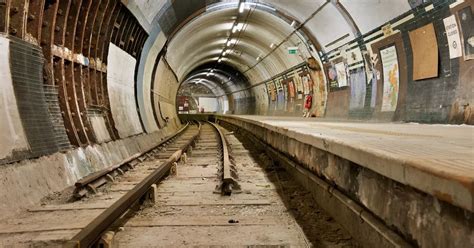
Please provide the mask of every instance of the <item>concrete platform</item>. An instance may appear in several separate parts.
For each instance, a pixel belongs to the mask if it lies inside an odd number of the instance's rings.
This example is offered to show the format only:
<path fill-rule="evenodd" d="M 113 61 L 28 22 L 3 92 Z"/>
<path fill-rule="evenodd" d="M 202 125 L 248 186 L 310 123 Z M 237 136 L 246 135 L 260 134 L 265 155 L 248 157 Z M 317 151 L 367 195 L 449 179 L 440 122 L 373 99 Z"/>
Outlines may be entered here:
<path fill-rule="evenodd" d="M 281 134 L 353 162 L 386 177 L 434 196 L 440 200 L 472 212 L 474 208 L 474 127 L 470 126 L 440 125 L 430 125 L 411 123 L 392 123 L 336 122 L 321 121 L 317 119 L 255 116 L 232 116 L 224 115 L 217 118 L 241 125 L 254 125 Z"/>

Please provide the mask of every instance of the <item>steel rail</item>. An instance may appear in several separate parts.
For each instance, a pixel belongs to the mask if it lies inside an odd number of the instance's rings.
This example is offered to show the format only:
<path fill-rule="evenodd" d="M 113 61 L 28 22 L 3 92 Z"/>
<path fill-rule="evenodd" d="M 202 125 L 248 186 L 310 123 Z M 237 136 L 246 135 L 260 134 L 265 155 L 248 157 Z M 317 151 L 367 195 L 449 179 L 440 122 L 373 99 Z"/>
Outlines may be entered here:
<path fill-rule="evenodd" d="M 179 136 L 188 128 L 189 124 L 188 123 L 174 134 L 167 137 L 163 140 L 157 145 L 141 153 L 137 153 L 122 161 L 116 164 L 104 169 L 91 174 L 77 181 L 75 184 L 74 196 L 77 198 L 80 198 L 86 195 L 89 190 L 87 186 L 91 185 L 95 188 L 99 187 L 107 182 L 107 175 L 113 174 L 120 169 L 124 170 L 123 166 L 124 167 L 133 161 L 156 149 L 160 146 Z"/>
<path fill-rule="evenodd" d="M 123 196 L 103 212 L 72 238 L 67 244 L 72 246 L 84 248 L 92 246 L 100 239 L 101 235 L 135 203 L 145 195 L 149 190 L 151 186 L 159 181 L 168 174 L 173 165 L 173 163 L 178 161 L 183 153 L 188 150 L 191 146 L 195 144 L 196 139 L 200 136 L 201 126 L 199 123 L 198 132 L 194 135 L 174 153 L 154 171 L 141 182 Z"/>
<path fill-rule="evenodd" d="M 232 164 L 231 164 L 229 151 L 227 142 L 223 133 L 218 127 L 217 125 L 211 122 L 209 122 L 216 130 L 218 133 L 220 138 L 220 142 L 222 151 L 221 157 L 222 155 L 222 183 L 221 188 L 223 193 L 229 196 L 232 192 L 232 188 L 236 183 L 232 175 L 231 168 Z"/>

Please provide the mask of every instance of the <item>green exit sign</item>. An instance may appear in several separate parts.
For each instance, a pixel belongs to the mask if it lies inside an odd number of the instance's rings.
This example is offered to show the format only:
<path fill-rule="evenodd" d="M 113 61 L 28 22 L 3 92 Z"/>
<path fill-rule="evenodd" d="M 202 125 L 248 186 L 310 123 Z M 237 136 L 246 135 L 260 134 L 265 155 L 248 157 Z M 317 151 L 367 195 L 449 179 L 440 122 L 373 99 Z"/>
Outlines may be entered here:
<path fill-rule="evenodd" d="M 288 47 L 288 53 L 291 54 L 297 54 L 298 53 L 298 49 L 300 48 L 296 47 Z"/>

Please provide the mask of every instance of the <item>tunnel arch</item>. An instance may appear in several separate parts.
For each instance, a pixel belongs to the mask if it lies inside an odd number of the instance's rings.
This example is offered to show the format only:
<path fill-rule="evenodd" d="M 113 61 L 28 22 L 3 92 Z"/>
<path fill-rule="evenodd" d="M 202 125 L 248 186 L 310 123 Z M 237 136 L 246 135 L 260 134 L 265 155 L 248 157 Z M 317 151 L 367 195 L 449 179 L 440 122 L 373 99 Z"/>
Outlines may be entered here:
<path fill-rule="evenodd" d="M 434 0 L 422 1 L 400 0 L 304 0 L 292 1 L 270 0 L 197 0 L 182 1 L 166 0 L 0 0 L 0 113 L 5 116 L 0 123 L 3 138 L 0 147 L 1 181 L 14 188 L 0 209 L 15 210 L 17 195 L 26 196 L 18 200 L 20 205 L 27 205 L 30 197 L 35 201 L 46 192 L 72 185 L 74 181 L 116 164 L 145 151 L 181 128 L 183 124 L 176 111 L 181 85 L 188 84 L 187 94 L 197 89 L 217 99 L 222 106 L 228 101 L 229 114 L 249 114 L 262 115 L 260 120 L 288 118 L 280 130 L 287 131 L 288 125 L 302 115 L 316 117 L 307 122 L 331 121 L 338 122 L 377 122 L 395 126 L 404 122 L 447 124 L 474 124 L 473 93 L 474 62 L 472 36 L 474 0 Z M 240 79 L 232 79 L 233 71 L 243 74 Z M 218 118 L 238 119 L 243 117 L 222 115 Z M 462 197 L 462 205 L 469 201 L 469 197 Z M 345 130 L 340 132 L 352 131 L 358 136 L 360 130 Z M 208 74 L 212 69 L 217 70 L 215 75 Z M 55 188 L 49 184 L 53 181 L 59 186 Z M 446 196 L 434 194 L 441 200 Z M 334 130 L 343 124 L 335 123 Z"/>

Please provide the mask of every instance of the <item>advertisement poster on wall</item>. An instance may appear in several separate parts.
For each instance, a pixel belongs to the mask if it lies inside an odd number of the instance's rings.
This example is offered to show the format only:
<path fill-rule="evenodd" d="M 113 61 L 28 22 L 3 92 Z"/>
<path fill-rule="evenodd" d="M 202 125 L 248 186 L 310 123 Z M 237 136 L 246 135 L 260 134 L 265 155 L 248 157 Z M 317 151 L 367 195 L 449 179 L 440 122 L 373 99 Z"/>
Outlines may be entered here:
<path fill-rule="evenodd" d="M 295 72 L 294 76 L 294 80 L 296 88 L 297 99 L 299 100 L 303 99 L 304 90 L 303 83 L 301 77 Z"/>
<path fill-rule="evenodd" d="M 270 97 L 271 101 L 276 101 L 277 97 L 276 96 L 276 89 L 274 84 L 271 80 L 270 82 L 267 82 L 267 87 L 268 93 Z"/>
<path fill-rule="evenodd" d="M 286 113 L 288 110 L 288 104 L 289 100 L 288 93 L 288 84 L 286 80 L 287 79 L 282 79 L 280 80 L 282 87 L 283 85 L 283 92 L 284 98 L 283 103 L 284 101 L 284 107 L 283 109 Z"/>
<path fill-rule="evenodd" d="M 296 94 L 295 89 L 295 85 L 292 77 L 291 79 L 287 79 L 286 84 L 287 82 L 287 90 L 288 88 L 287 97 L 287 111 L 291 113 L 293 113 L 295 110 L 295 98 Z"/>
<path fill-rule="evenodd" d="M 285 101 L 288 101 L 288 84 L 287 80 L 283 79 L 280 80 L 282 81 L 280 81 L 283 86 L 283 89 L 285 97 Z"/>
<path fill-rule="evenodd" d="M 289 79 L 288 80 L 288 93 L 290 98 L 295 98 L 296 94 L 295 90 L 295 86 L 293 78 Z"/>
<path fill-rule="evenodd" d="M 350 103 L 350 109 L 352 110 L 359 109 L 363 109 L 365 104 L 366 90 L 367 89 L 366 76 L 365 70 L 362 68 L 357 68 L 359 69 L 352 70 L 350 73 L 351 94 Z"/>
<path fill-rule="evenodd" d="M 275 79 L 274 81 L 276 85 L 277 91 L 277 109 L 279 110 L 283 110 L 285 106 L 285 94 L 283 88 L 282 82 L 281 79 Z"/>
<path fill-rule="evenodd" d="M 383 98 L 381 112 L 392 112 L 396 110 L 397 105 L 398 101 L 399 83 L 399 69 L 397 53 L 395 46 L 391 46 L 380 51 L 383 70 Z"/>
<path fill-rule="evenodd" d="M 460 20 L 460 24 L 463 36 L 464 50 L 464 58 L 465 60 L 469 60 L 474 59 L 474 19 L 470 5 L 458 11 L 458 16 Z"/>
<path fill-rule="evenodd" d="M 329 83 L 329 87 L 333 89 L 334 88 L 339 88 L 337 78 L 338 75 L 335 66 L 331 65 L 330 65 L 328 69 L 328 75 Z"/>
<path fill-rule="evenodd" d="M 337 79 L 338 87 L 344 87 L 348 85 L 347 80 L 347 76 L 346 67 L 344 62 L 341 62 L 335 65 L 335 69 L 337 74 Z"/>

